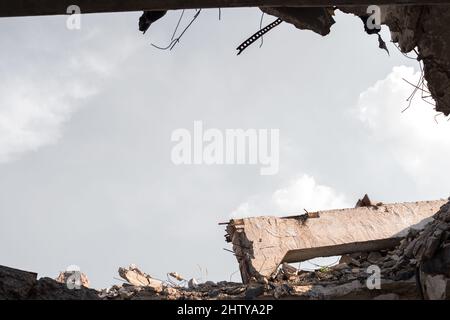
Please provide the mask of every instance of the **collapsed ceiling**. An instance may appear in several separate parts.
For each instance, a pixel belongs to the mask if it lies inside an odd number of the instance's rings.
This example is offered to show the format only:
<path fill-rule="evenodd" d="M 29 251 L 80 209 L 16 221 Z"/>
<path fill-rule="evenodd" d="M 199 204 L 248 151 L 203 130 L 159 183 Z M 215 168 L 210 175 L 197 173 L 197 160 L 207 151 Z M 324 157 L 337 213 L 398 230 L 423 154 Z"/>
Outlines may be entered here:
<path fill-rule="evenodd" d="M 147 10 L 140 22 L 139 27 L 141 31 L 147 30 L 151 24 L 163 16 L 167 10 L 202 8 L 243 7 L 260 6 L 261 10 L 301 29 L 307 29 L 324 36 L 330 32 L 330 28 L 335 22 L 333 18 L 334 11 L 338 9 L 344 12 L 354 14 L 366 22 L 368 15 L 367 10 L 369 4 L 378 4 L 381 11 L 381 24 L 388 26 L 391 32 L 393 42 L 397 43 L 401 51 L 406 54 L 413 51 L 417 53 L 419 61 L 423 63 L 424 82 L 418 84 L 416 89 L 433 98 L 436 111 L 448 116 L 450 112 L 450 29 L 446 27 L 450 17 L 450 0 L 422 0 L 418 1 L 400 0 L 374 0 L 370 1 L 362 0 L 285 0 L 281 1 L 269 0 L 236 0 L 232 1 L 218 0 L 200 0 L 192 1 L 170 0 L 143 0 L 128 2 L 113 0 L 98 1 L 84 0 L 78 0 L 82 13 L 128 11 Z M 32 0 L 15 1 L 9 0 L 0 2 L 0 17 L 64 14 L 68 13 L 68 8 L 72 4 L 70 0 L 49 0 L 37 4 Z M 380 48 L 388 50 L 379 36 Z"/>
<path fill-rule="evenodd" d="M 392 41 L 397 44 L 402 53 L 406 54 L 414 51 L 417 55 L 417 60 L 423 63 L 423 77 L 416 86 L 416 90 L 420 90 L 424 94 L 434 99 L 436 111 L 448 116 L 450 112 L 450 30 L 446 25 L 450 19 L 450 5 L 381 5 L 380 10 L 380 24 L 388 26 L 391 32 Z M 349 6 L 335 7 L 261 7 L 262 12 L 278 17 L 282 21 L 292 24 L 297 28 L 305 30 L 310 30 L 320 35 L 325 36 L 331 32 L 331 26 L 336 22 L 333 18 L 335 10 L 339 9 L 343 12 L 356 15 L 364 22 L 363 26 L 366 32 L 370 34 L 378 33 L 379 47 L 389 52 L 379 33 L 380 29 L 367 29 L 367 21 L 370 15 L 367 6 Z M 139 30 L 145 32 L 155 22 L 164 16 L 166 11 L 146 11 L 139 20 Z M 253 35 L 238 47 L 239 54 L 247 47 L 279 23 L 274 22 Z"/>
<path fill-rule="evenodd" d="M 397 44 L 402 52 L 406 54 L 415 51 L 418 55 L 417 59 L 423 63 L 424 78 L 427 82 L 426 94 L 431 94 L 435 101 L 436 112 L 441 112 L 447 116 L 450 114 L 450 30 L 447 25 L 450 21 L 450 5 L 437 5 L 427 6 L 421 5 L 409 6 L 385 5 L 380 7 L 381 11 L 381 24 L 388 26 L 391 32 L 392 41 Z M 327 35 L 334 22 L 332 15 L 334 8 L 261 8 L 264 12 L 274 15 L 289 23 L 293 23 L 297 28 L 310 30 L 322 35 Z M 366 22 L 368 15 L 366 6 L 357 6 L 355 7 L 337 7 L 344 12 L 354 14 Z"/>

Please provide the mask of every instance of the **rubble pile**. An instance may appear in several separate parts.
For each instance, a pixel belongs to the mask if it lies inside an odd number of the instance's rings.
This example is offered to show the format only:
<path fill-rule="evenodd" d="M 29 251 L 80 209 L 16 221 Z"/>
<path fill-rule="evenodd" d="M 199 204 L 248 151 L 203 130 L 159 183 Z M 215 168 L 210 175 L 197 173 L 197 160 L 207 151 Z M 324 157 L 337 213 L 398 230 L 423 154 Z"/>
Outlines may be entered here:
<path fill-rule="evenodd" d="M 446 202 L 423 229 L 411 229 L 399 240 L 397 245 L 390 248 L 366 252 L 354 252 L 342 255 L 338 263 L 332 266 L 325 266 L 313 271 L 300 270 L 292 264 L 282 263 L 270 277 L 252 277 L 245 283 L 208 281 L 201 283 L 195 279 L 188 280 L 175 272 L 168 273 L 168 280 L 156 279 L 142 271 L 135 264 L 125 268 L 119 268 L 118 272 L 124 283 L 99 291 L 87 288 L 89 282 L 86 276 L 80 273 L 80 287 L 74 288 L 69 286 L 74 272 L 62 272 L 55 280 L 48 278 L 36 279 L 38 274 L 0 266 L 0 299 L 32 299 L 81 300 L 85 299 L 120 300 L 196 300 L 215 299 L 219 300 L 268 299 L 450 299 L 450 202 Z M 374 269 L 379 271 L 379 287 L 372 288 L 369 284 Z"/>
<path fill-rule="evenodd" d="M 388 276 L 382 279 L 382 290 L 376 290 L 372 291 L 368 289 L 366 283 L 368 275 L 364 266 L 368 264 L 367 257 L 379 258 L 387 267 L 382 269 L 383 275 L 394 269 L 392 265 L 394 261 L 388 253 L 378 253 L 363 254 L 367 259 L 361 262 L 358 257 L 343 257 L 339 264 L 331 267 L 322 268 L 315 271 L 302 271 L 288 264 L 283 264 L 274 278 L 259 280 L 253 279 L 247 284 L 222 281 L 217 283 L 210 281 L 198 284 L 194 287 L 184 286 L 175 286 L 165 283 L 161 286 L 124 284 L 101 290 L 98 297 L 107 300 L 209 300 L 264 299 L 373 299 L 387 294 L 389 298 L 406 299 L 418 299 L 419 296 L 414 278 L 414 269 L 409 270 L 411 276 L 405 281 L 392 280 Z M 345 259 L 349 262 L 341 262 Z"/>
<path fill-rule="evenodd" d="M 294 263 L 308 260 L 316 257 L 339 256 L 352 253 L 391 250 L 397 246 L 403 238 L 407 237 L 409 229 L 421 230 L 431 221 L 436 213 L 448 200 L 429 201 L 387 204 L 379 202 L 371 202 L 369 198 L 365 196 L 358 204 L 356 208 L 311 212 L 301 215 L 284 217 L 266 216 L 232 219 L 226 226 L 225 240 L 232 244 L 232 248 L 238 262 L 243 283 L 248 283 L 252 277 L 257 279 L 272 277 L 282 262 Z"/>
<path fill-rule="evenodd" d="M 137 286 L 126 283 L 122 285 L 115 285 L 110 288 L 101 290 L 99 293 L 99 298 L 107 300 L 192 300 L 219 299 L 221 300 L 232 299 L 241 299 L 245 298 L 246 286 L 241 283 L 223 282 L 216 283 L 209 280 L 208 282 L 199 284 L 194 288 L 165 286 L 160 288 L 156 288 L 149 286 Z"/>
<path fill-rule="evenodd" d="M 429 299 L 450 299 L 450 202 L 442 207 L 440 211 L 435 216 L 435 220 L 429 224 L 422 232 L 409 243 L 404 250 L 404 256 L 415 260 L 419 273 L 418 278 L 420 282 L 422 294 Z"/>

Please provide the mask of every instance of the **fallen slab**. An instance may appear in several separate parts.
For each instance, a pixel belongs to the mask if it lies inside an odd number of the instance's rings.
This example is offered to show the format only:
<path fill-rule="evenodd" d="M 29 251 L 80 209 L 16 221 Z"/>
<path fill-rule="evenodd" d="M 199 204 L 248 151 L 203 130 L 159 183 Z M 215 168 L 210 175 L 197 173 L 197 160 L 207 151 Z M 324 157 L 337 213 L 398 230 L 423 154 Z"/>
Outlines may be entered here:
<path fill-rule="evenodd" d="M 132 285 L 137 286 L 141 286 L 150 287 L 157 291 L 161 291 L 163 287 L 162 281 L 153 278 L 147 274 L 143 272 L 135 265 L 131 265 L 127 268 L 119 268 L 118 272 L 121 277 Z"/>
<path fill-rule="evenodd" d="M 432 217 L 448 200 L 389 204 L 385 204 L 347 209 L 314 212 L 303 215 L 279 218 L 266 216 L 231 220 L 227 225 L 227 241 L 232 243 L 234 253 L 237 258 L 243 282 L 248 283 L 252 277 L 258 279 L 271 277 L 282 262 L 299 262 L 318 257 L 332 256 L 365 251 L 375 251 L 395 247 L 408 232 L 410 228 L 422 230 L 426 223 L 432 221 Z"/>

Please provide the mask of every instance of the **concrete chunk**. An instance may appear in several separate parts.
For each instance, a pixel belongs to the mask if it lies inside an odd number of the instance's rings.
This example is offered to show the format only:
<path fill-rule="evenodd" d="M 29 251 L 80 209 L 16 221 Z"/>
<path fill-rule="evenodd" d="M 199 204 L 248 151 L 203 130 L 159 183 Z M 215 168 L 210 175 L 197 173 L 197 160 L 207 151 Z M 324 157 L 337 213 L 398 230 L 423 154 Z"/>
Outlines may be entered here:
<path fill-rule="evenodd" d="M 262 217 L 238 219 L 231 220 L 227 227 L 227 240 L 233 244 L 233 250 L 239 263 L 243 283 L 248 283 L 251 278 L 270 277 L 282 262 L 301 262 L 312 258 L 338 255 L 366 251 L 373 251 L 391 248 L 399 244 L 400 238 L 405 236 L 410 228 L 423 229 L 424 225 L 432 220 L 432 217 L 448 200 L 430 201 L 394 204 L 325 211 L 314 214 L 280 218 L 266 216 Z"/>
<path fill-rule="evenodd" d="M 157 291 L 162 290 L 163 285 L 162 281 L 153 278 L 140 270 L 134 265 L 131 265 L 127 268 L 119 268 L 119 274 L 124 280 L 128 281 L 131 285 L 135 286 L 139 286 L 150 287 Z"/>

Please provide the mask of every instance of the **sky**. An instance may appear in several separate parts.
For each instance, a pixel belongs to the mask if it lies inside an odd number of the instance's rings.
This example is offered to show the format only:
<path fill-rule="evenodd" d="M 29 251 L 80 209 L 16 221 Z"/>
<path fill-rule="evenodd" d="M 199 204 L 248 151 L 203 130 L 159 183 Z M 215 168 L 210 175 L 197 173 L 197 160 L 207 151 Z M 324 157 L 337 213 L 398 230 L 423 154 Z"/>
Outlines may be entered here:
<path fill-rule="evenodd" d="M 217 224 L 235 217 L 266 215 L 284 216 L 308 211 L 351 207 L 366 193 L 376 201 L 395 202 L 448 198 L 450 183 L 446 171 L 450 158 L 450 124 L 418 96 L 404 113 L 412 87 L 403 80 L 417 81 L 419 74 L 418 62 L 405 57 L 389 42 L 390 56 L 378 48 L 378 38 L 364 34 L 360 19 L 338 12 L 330 34 L 325 37 L 283 23 L 264 37 L 263 47 L 256 44 L 237 57 L 235 48 L 259 28 L 260 10 L 254 9 L 222 9 L 222 19 L 218 21 L 218 10 L 204 10 L 172 52 L 155 49 L 151 44 L 164 46 L 169 43 L 180 12 L 170 12 L 144 35 L 137 30 L 138 12 L 82 15 L 81 30 L 67 30 L 65 16 L 0 19 L 0 187 L 0 264 L 37 272 L 42 276 L 55 277 L 68 266 L 77 264 L 90 280 L 92 287 L 100 288 L 119 283 L 117 269 L 133 263 L 152 276 L 165 280 L 168 272 L 176 271 L 187 278 L 196 277 L 202 281 L 239 280 L 238 265 L 224 240 L 225 229 Z M 175 165 L 171 159 L 171 134 L 180 127 L 193 131 L 194 121 L 201 121 L 206 128 L 231 129 L 280 129 L 280 164 L 278 174 L 262 176 L 256 165 Z M 184 25 L 195 11 L 186 11 Z M 382 29 L 384 39 L 389 41 L 389 30 Z M 265 24 L 275 18 L 266 16 Z"/>

